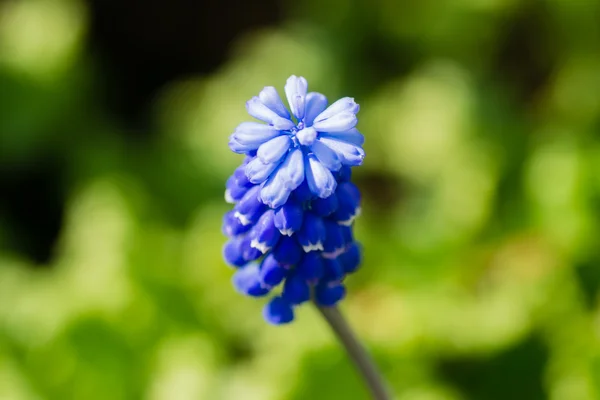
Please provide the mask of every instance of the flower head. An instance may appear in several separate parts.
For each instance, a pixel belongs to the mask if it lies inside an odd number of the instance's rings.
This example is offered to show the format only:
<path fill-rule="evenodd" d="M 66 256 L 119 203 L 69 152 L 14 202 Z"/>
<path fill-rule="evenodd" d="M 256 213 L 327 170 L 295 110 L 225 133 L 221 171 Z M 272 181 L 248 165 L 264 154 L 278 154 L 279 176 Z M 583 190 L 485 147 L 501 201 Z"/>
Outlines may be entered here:
<path fill-rule="evenodd" d="M 342 299 L 346 292 L 343 281 L 347 275 L 357 270 L 361 260 L 361 247 L 354 239 L 352 229 L 353 221 L 360 212 L 360 191 L 351 181 L 351 167 L 361 164 L 364 157 L 362 147 L 363 137 L 356 129 L 358 106 L 352 98 L 344 98 L 327 107 L 326 97 L 316 92 L 307 93 L 307 83 L 304 78 L 293 76 L 288 79 L 285 90 L 291 113 L 287 110 L 275 89 L 267 87 L 247 103 L 248 113 L 266 123 L 245 122 L 238 126 L 229 143 L 231 150 L 248 156 L 227 181 L 225 199 L 235 206 L 223 218 L 223 232 L 229 239 L 223 250 L 224 260 L 236 269 L 232 282 L 237 291 L 251 297 L 262 297 L 275 293 L 262 312 L 266 320 L 274 324 L 288 323 L 294 319 L 294 308 L 311 299 L 324 306 L 332 306 Z"/>
<path fill-rule="evenodd" d="M 359 107 L 352 98 L 346 97 L 335 102 L 329 106 L 325 96 L 316 92 L 308 92 L 308 84 L 304 77 L 291 76 L 284 87 L 291 114 L 287 109 L 275 88 L 266 86 L 261 92 L 246 103 L 247 112 L 253 117 L 263 122 L 242 122 L 230 137 L 229 146 L 233 152 L 254 156 L 245 167 L 246 176 L 251 183 L 260 185 L 260 200 L 274 209 L 285 204 L 291 193 L 305 181 L 311 194 L 320 198 L 327 198 L 336 191 L 337 182 L 332 173 L 340 170 L 342 166 L 356 166 L 362 164 L 365 153 L 362 148 L 364 138 L 356 128 Z"/>

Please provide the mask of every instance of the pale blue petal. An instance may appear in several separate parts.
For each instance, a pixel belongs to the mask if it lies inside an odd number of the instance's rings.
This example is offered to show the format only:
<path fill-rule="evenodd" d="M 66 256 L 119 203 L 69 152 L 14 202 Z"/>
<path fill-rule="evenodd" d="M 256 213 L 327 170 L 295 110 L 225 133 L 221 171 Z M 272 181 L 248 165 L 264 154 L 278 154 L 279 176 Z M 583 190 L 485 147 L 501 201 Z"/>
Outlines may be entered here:
<path fill-rule="evenodd" d="M 264 296 L 270 291 L 270 287 L 261 285 L 259 268 L 258 264 L 252 263 L 242 268 L 238 269 L 232 278 L 232 282 L 235 289 L 239 292 L 246 295 L 256 297 Z"/>
<path fill-rule="evenodd" d="M 268 206 L 272 208 L 276 208 L 285 204 L 289 197 L 291 190 L 287 189 L 281 175 L 281 166 L 271 175 L 268 180 L 263 183 L 260 193 L 261 201 Z"/>
<path fill-rule="evenodd" d="M 345 97 L 336 101 L 332 104 L 324 111 L 314 118 L 315 122 L 326 120 L 340 113 L 347 112 L 355 114 L 359 111 L 359 105 L 355 103 L 354 99 L 349 97 Z"/>
<path fill-rule="evenodd" d="M 284 89 L 285 89 L 286 96 L 291 110 L 293 114 L 298 120 L 302 120 L 304 118 L 305 110 L 305 104 L 308 85 L 305 78 L 292 75 L 287 81 Z"/>
<path fill-rule="evenodd" d="M 265 181 L 273 172 L 279 164 L 278 162 L 268 164 L 264 164 L 259 158 L 255 158 L 247 164 L 245 169 L 245 173 L 249 181 L 254 184 L 259 184 Z"/>
<path fill-rule="evenodd" d="M 352 130 L 341 132 L 324 132 L 320 133 L 320 137 L 328 137 L 333 139 L 342 141 L 353 144 L 357 146 L 362 146 L 364 143 L 364 137 L 356 128 L 350 129 Z"/>
<path fill-rule="evenodd" d="M 248 152 L 257 149 L 253 146 L 249 146 L 243 145 L 236 141 L 233 135 L 231 135 L 230 138 L 228 145 L 230 149 L 234 152 L 239 154 L 246 153 Z"/>
<path fill-rule="evenodd" d="M 313 122 L 317 116 L 325 110 L 328 104 L 327 99 L 323 94 L 315 92 L 309 92 L 306 97 L 306 103 L 304 119 L 305 126 L 312 126 Z"/>
<path fill-rule="evenodd" d="M 231 138 L 234 142 L 251 150 L 257 149 L 262 144 L 280 135 L 282 133 L 274 127 L 256 122 L 244 122 L 237 127 Z"/>
<path fill-rule="evenodd" d="M 314 154 L 321 163 L 330 170 L 335 171 L 339 170 L 342 166 L 341 161 L 335 152 L 327 146 L 318 140 L 313 143 L 314 144 L 310 147 Z"/>
<path fill-rule="evenodd" d="M 336 188 L 337 183 L 330 170 L 318 161 L 314 155 L 309 155 L 307 158 L 305 171 L 306 173 L 306 177 L 309 188 L 314 195 L 322 198 L 326 198 L 333 194 Z"/>
<path fill-rule="evenodd" d="M 317 132 L 313 127 L 309 127 L 301 130 L 296 133 L 296 137 L 301 145 L 306 146 L 310 146 L 313 144 L 317 137 Z"/>
<path fill-rule="evenodd" d="M 356 116 L 353 112 L 345 111 L 344 112 L 338 113 L 333 116 L 323 120 L 314 123 L 313 126 L 317 131 L 322 132 L 342 132 L 347 131 L 355 127 L 358 121 Z"/>
<path fill-rule="evenodd" d="M 258 150 L 257 155 L 264 164 L 268 164 L 278 162 L 281 160 L 288 151 L 292 143 L 292 141 L 290 137 L 286 135 L 283 135 L 276 137 L 261 145 Z"/>
<path fill-rule="evenodd" d="M 330 137 L 323 137 L 319 139 L 322 143 L 326 145 L 333 150 L 337 154 L 341 161 L 343 165 L 356 166 L 361 164 L 365 156 L 364 150 L 359 146 L 353 144 L 338 140 L 336 140 Z"/>
<path fill-rule="evenodd" d="M 255 118 L 265 122 L 270 123 L 274 120 L 281 117 L 277 115 L 274 111 L 269 108 L 256 96 L 246 102 L 246 108 L 249 114 Z"/>
<path fill-rule="evenodd" d="M 281 99 L 276 89 L 271 86 L 267 86 L 260 92 L 259 97 L 262 103 L 281 117 L 285 119 L 290 119 L 290 115 L 284 104 Z"/>
<path fill-rule="evenodd" d="M 273 125 L 273 127 L 279 130 L 290 130 L 295 126 L 293 122 L 288 119 L 280 117 L 277 113 L 272 110 L 262 103 L 262 101 L 258 97 L 254 97 L 246 103 L 246 108 L 249 114 L 255 118 Z"/>
<path fill-rule="evenodd" d="M 289 153 L 282 165 L 280 171 L 286 189 L 291 191 L 296 189 L 304 181 L 304 159 L 302 151 L 299 149 L 295 149 Z"/>

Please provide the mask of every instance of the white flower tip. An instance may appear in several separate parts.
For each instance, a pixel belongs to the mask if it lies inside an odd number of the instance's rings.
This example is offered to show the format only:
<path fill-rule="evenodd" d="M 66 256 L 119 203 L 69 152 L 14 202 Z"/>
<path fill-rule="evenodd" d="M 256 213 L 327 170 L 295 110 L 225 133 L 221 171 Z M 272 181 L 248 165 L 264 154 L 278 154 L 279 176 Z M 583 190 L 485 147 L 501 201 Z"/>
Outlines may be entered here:
<path fill-rule="evenodd" d="M 238 211 L 237 210 L 234 214 L 234 217 L 238 219 L 242 225 L 246 226 L 247 225 L 251 223 L 251 222 L 246 216 L 242 214 Z"/>
<path fill-rule="evenodd" d="M 264 243 L 259 242 L 257 239 L 253 239 L 250 244 L 251 247 L 254 248 L 258 249 L 260 251 L 264 254 L 270 250 L 270 247 L 268 246 Z"/>
<path fill-rule="evenodd" d="M 361 207 L 357 207 L 354 213 L 354 214 L 351 215 L 349 219 L 342 221 L 338 221 L 339 226 L 340 225 L 347 226 L 351 226 L 354 221 L 361 213 Z"/>
<path fill-rule="evenodd" d="M 294 232 L 294 230 L 290 228 L 286 229 L 281 229 L 279 230 L 282 235 L 287 236 L 292 236 Z"/>
<path fill-rule="evenodd" d="M 307 252 L 318 250 L 323 251 L 323 245 L 320 241 L 314 244 L 310 244 L 306 246 L 302 246 L 304 251 Z"/>

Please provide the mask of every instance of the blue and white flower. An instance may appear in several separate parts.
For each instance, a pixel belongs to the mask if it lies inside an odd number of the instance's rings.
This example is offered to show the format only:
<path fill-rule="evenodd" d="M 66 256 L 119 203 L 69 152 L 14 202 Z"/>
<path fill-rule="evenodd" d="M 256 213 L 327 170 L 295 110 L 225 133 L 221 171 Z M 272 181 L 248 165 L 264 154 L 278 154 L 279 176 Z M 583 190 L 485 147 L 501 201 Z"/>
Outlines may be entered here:
<path fill-rule="evenodd" d="M 356 128 L 359 106 L 352 98 L 344 97 L 327 107 L 328 102 L 325 96 L 316 92 L 308 92 L 308 84 L 304 77 L 291 76 L 284 87 L 291 114 L 286 108 L 275 87 L 265 87 L 258 96 L 253 98 L 246 103 L 247 112 L 253 117 L 263 122 L 245 122 L 239 125 L 230 137 L 229 146 L 234 152 L 256 156 L 244 166 L 245 174 L 249 182 L 261 185 L 260 198 L 262 202 L 272 208 L 277 208 L 285 204 L 290 194 L 305 181 L 312 195 L 321 198 L 327 198 L 335 192 L 337 184 L 333 172 L 339 171 L 342 166 L 356 166 L 362 164 L 365 154 L 362 148 L 364 137 Z M 234 199 L 243 186 L 244 182 L 228 194 L 228 201 Z"/>
<path fill-rule="evenodd" d="M 363 137 L 355 128 L 358 105 L 350 98 L 344 98 L 327 107 L 326 97 L 316 92 L 307 93 L 307 84 L 304 78 L 291 76 L 284 88 L 291 113 L 287 110 L 274 87 L 268 87 L 247 103 L 248 113 L 266 123 L 246 122 L 238 126 L 229 143 L 232 150 L 247 155 L 242 164 L 226 182 L 225 200 L 235 205 L 223 218 L 222 232 L 229 238 L 222 251 L 226 262 L 236 269 L 231 281 L 237 291 L 248 296 L 262 297 L 274 294 L 263 310 L 264 319 L 273 324 L 283 324 L 293 321 L 295 307 L 311 299 L 323 306 L 333 306 L 344 298 L 346 291 L 343 281 L 347 275 L 356 271 L 361 263 L 361 248 L 354 238 L 352 229 L 354 220 L 360 212 L 361 195 L 358 187 L 351 183 L 351 168 L 361 164 L 364 158 Z"/>

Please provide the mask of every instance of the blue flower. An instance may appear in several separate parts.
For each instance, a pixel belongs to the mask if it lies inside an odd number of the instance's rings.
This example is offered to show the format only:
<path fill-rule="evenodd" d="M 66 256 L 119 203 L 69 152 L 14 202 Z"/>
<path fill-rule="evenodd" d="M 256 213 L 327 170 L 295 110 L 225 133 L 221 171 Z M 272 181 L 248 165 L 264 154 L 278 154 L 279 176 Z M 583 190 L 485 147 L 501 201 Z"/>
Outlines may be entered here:
<path fill-rule="evenodd" d="M 239 125 L 230 138 L 229 145 L 232 151 L 253 157 L 243 168 L 247 179 L 235 179 L 226 197 L 229 202 L 235 202 L 243 196 L 248 183 L 260 185 L 259 199 L 271 208 L 278 208 L 285 204 L 292 192 L 305 182 L 311 194 L 319 198 L 327 198 L 335 192 L 338 182 L 333 174 L 345 166 L 350 167 L 362 164 L 365 154 L 362 148 L 364 137 L 356 128 L 359 107 L 352 98 L 346 97 L 335 102 L 329 106 L 325 96 L 316 92 L 308 92 L 308 85 L 305 78 L 292 75 L 286 82 L 285 91 L 291 114 L 286 108 L 276 89 L 272 87 L 265 87 L 261 92 L 246 103 L 247 112 L 253 117 L 263 122 L 245 122 Z"/>
<path fill-rule="evenodd" d="M 251 297 L 262 297 L 274 294 L 273 298 L 266 305 L 262 315 L 269 323 L 278 324 L 291 322 L 294 318 L 294 308 L 312 298 L 320 305 L 331 306 L 342 300 L 346 292 L 343 282 L 347 275 L 357 271 L 362 257 L 361 248 L 354 238 L 350 218 L 357 214 L 360 198 L 357 188 L 349 182 L 340 182 L 337 191 L 330 198 L 335 200 L 316 198 L 311 200 L 299 201 L 302 196 L 294 192 L 287 203 L 276 209 L 266 206 L 257 199 L 260 185 L 253 185 L 246 190 L 246 194 L 235 203 L 234 209 L 224 215 L 222 231 L 229 239 L 223 249 L 224 260 L 236 269 L 231 282 L 237 291 Z M 240 184 L 230 179 L 227 186 Z"/>
<path fill-rule="evenodd" d="M 342 99 L 328 107 L 326 97 L 318 93 L 307 93 L 306 79 L 293 76 L 286 83 L 285 92 L 291 112 L 287 110 L 274 87 L 268 87 L 246 104 L 250 115 L 267 123 L 246 122 L 238 126 L 229 143 L 233 151 L 247 155 L 242 164 L 226 182 L 225 200 L 235 205 L 223 218 L 222 232 L 229 238 L 223 249 L 224 260 L 236 270 L 231 281 L 238 292 L 253 297 L 272 296 L 262 311 L 265 320 L 275 325 L 289 323 L 294 319 L 294 308 L 311 299 L 322 306 L 333 306 L 343 299 L 346 293 L 344 282 L 346 276 L 357 271 L 362 259 L 362 249 L 354 239 L 353 228 L 354 219 L 359 215 L 361 196 L 358 187 L 351 182 L 351 168 L 361 164 L 364 157 L 363 136 L 355 129 L 358 106 L 350 97 Z"/>

